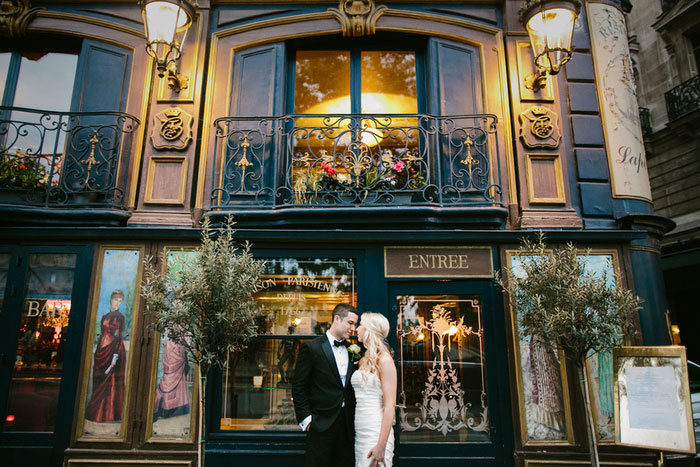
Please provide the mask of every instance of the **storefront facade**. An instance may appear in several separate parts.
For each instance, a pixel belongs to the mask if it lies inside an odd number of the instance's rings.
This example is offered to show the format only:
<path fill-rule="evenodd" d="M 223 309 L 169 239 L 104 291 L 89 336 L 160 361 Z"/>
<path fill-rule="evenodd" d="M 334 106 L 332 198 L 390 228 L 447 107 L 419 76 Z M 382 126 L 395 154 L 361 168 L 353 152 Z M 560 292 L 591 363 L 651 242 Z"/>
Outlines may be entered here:
<path fill-rule="evenodd" d="M 303 465 L 304 438 L 294 419 L 290 380 L 299 343 L 326 331 L 334 304 L 345 302 L 388 316 L 399 377 L 396 420 L 397 465 L 585 465 L 588 458 L 580 391 L 568 363 L 522 333 L 495 280 L 497 272 L 517 266 L 519 240 L 542 229 L 553 247 L 572 241 L 589 254 L 590 270 L 608 272 L 644 299 L 634 343 L 650 345 L 669 343 L 657 242 L 670 223 L 652 212 L 638 120 L 628 109 L 626 51 L 616 39 L 626 26 L 616 1 L 585 1 L 575 30 L 573 59 L 539 91 L 525 84 L 534 67 L 529 41 L 517 15 L 524 1 L 428 2 L 244 2 L 200 1 L 177 67 L 188 79 L 177 93 L 154 74 L 153 60 L 145 53 L 141 12 L 133 3 L 10 2 L 0 54 L 0 82 L 4 87 L 0 124 L 4 169 L 16 177 L 2 177 L 0 251 L 3 293 L 0 348 L 0 454 L 13 465 L 193 465 L 196 458 L 196 368 L 178 346 L 153 332 L 139 292 L 145 258 L 165 252 L 160 265 L 198 245 L 200 221 L 206 216 L 217 224 L 232 214 L 240 240 L 249 240 L 268 269 L 256 295 L 263 311 L 264 330 L 243 355 L 232 355 L 227 369 L 211 372 L 207 394 L 205 445 L 208 465 Z M 608 362 L 598 357 L 589 367 L 602 459 L 609 465 L 657 466 L 656 454 L 614 446 L 610 394 L 601 378 Z"/>

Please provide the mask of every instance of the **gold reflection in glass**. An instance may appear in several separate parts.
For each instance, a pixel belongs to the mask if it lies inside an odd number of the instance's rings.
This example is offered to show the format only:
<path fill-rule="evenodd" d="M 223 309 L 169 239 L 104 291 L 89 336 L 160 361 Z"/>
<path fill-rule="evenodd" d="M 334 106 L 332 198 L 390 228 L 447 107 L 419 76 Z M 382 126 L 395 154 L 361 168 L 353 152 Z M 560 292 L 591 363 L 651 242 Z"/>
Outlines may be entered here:
<path fill-rule="evenodd" d="M 35 254 L 30 256 L 26 292 L 19 326 L 13 373 L 10 386 L 4 431 L 50 432 L 54 430 L 59 388 L 61 382 L 65 343 L 71 306 L 71 296 L 76 255 Z"/>
<path fill-rule="evenodd" d="M 243 354 L 231 355 L 223 375 L 221 429 L 226 430 L 297 430 L 291 394 L 291 380 L 293 376 L 294 365 L 302 340 L 312 335 L 323 335 L 330 326 L 333 308 L 340 303 L 356 304 L 354 261 L 349 259 L 306 259 L 284 258 L 266 260 L 267 273 L 260 282 L 255 297 L 265 316 L 264 328 L 259 337 L 251 341 L 248 350 Z"/>
<path fill-rule="evenodd" d="M 366 114 L 408 114 L 417 113 L 417 100 L 415 54 L 411 52 L 383 51 L 363 51 L 361 55 L 361 113 Z"/>
<path fill-rule="evenodd" d="M 324 113 L 347 114 L 351 113 L 350 100 L 350 51 L 297 51 L 296 56 L 295 87 L 295 113 Z M 321 111 L 320 104 L 325 110 Z"/>

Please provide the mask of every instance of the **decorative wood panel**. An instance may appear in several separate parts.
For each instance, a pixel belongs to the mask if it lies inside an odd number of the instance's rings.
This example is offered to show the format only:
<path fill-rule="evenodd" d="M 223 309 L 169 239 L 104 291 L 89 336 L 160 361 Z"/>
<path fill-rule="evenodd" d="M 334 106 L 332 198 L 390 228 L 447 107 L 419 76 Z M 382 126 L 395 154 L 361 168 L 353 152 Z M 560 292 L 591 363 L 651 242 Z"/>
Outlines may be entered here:
<path fill-rule="evenodd" d="M 185 198 L 185 189 L 187 185 L 187 165 L 188 161 L 185 156 L 152 156 L 149 162 L 148 174 L 145 199 L 144 202 L 150 204 L 162 204 L 183 205 Z"/>

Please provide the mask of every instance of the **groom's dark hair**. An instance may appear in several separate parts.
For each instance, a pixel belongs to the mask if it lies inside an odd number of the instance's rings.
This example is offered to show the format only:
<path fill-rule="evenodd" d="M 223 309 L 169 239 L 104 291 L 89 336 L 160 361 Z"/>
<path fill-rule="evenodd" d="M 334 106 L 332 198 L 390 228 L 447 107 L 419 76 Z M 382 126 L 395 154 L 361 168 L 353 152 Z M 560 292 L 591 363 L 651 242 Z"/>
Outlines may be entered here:
<path fill-rule="evenodd" d="M 359 314 L 355 307 L 347 303 L 341 303 L 336 305 L 332 312 L 332 319 L 334 320 L 335 316 L 339 316 L 342 321 L 349 313 Z"/>

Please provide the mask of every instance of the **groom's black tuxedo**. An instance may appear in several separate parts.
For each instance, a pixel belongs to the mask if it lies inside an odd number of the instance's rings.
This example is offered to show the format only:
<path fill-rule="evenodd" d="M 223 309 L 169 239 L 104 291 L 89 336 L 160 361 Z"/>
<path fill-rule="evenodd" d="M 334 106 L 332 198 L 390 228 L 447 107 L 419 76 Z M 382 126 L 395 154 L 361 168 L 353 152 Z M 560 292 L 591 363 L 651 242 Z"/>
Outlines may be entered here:
<path fill-rule="evenodd" d="M 312 415 L 311 424 L 308 429 L 307 450 L 307 465 L 340 465 L 337 460 L 341 459 L 349 461 L 349 465 L 353 465 L 353 425 L 355 402 L 354 393 L 350 381 L 355 365 L 348 354 L 348 366 L 345 379 L 345 385 L 342 384 L 337 364 L 328 338 L 326 334 L 302 344 L 296 363 L 292 383 L 292 394 L 297 420 L 300 424 L 307 416 Z M 332 445 L 337 445 L 334 455 L 335 461 L 322 459 L 326 454 L 321 452 Z M 317 452 L 322 458 L 310 461 L 310 452 Z M 348 451 L 341 455 L 337 450 Z"/>

